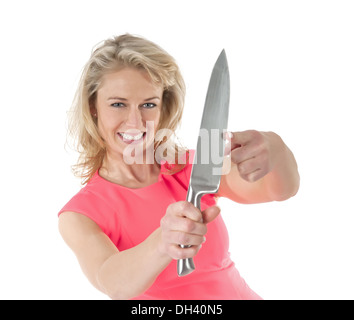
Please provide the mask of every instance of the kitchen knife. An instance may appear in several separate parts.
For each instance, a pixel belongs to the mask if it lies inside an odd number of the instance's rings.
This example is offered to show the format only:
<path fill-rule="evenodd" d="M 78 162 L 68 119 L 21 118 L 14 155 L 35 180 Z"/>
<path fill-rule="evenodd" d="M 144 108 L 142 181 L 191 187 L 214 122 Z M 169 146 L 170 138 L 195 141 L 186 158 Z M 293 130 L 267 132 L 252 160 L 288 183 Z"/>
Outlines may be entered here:
<path fill-rule="evenodd" d="M 223 135 L 227 128 L 229 108 L 230 85 L 229 72 L 225 50 L 223 50 L 219 56 L 213 69 L 209 84 L 197 143 L 187 195 L 187 201 L 191 202 L 196 207 L 200 210 L 200 203 L 202 195 L 217 193 L 219 187 L 223 163 L 225 143 Z M 177 265 L 177 271 L 179 276 L 183 276 L 192 272 L 196 268 L 192 258 L 178 260 Z M 187 247 L 182 245 L 180 247 Z"/>

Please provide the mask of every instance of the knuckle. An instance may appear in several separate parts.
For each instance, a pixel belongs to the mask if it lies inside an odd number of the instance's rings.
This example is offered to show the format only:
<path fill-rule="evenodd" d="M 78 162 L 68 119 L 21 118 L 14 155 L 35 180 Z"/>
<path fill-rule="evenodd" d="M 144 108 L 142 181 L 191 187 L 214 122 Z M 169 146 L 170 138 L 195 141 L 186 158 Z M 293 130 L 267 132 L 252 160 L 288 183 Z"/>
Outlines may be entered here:
<path fill-rule="evenodd" d="M 238 170 L 240 174 L 243 174 L 245 171 L 245 166 L 243 163 L 238 165 Z"/>
<path fill-rule="evenodd" d="M 245 179 L 249 182 L 254 182 L 255 180 L 255 175 L 253 174 L 249 174 L 245 177 L 248 177 Z"/>
<path fill-rule="evenodd" d="M 195 254 L 197 254 L 201 248 L 203 246 L 201 244 L 195 247 Z"/>
<path fill-rule="evenodd" d="M 169 220 L 171 220 L 166 216 L 164 216 L 160 221 L 160 227 L 163 229 L 167 229 L 169 224 Z"/>
<path fill-rule="evenodd" d="M 233 150 L 231 153 L 231 159 L 234 163 L 238 164 L 236 163 L 239 163 L 240 160 L 239 153 L 237 150 Z"/>
<path fill-rule="evenodd" d="M 262 138 L 262 135 L 259 131 L 255 130 L 250 130 L 249 132 L 251 136 L 255 139 L 259 139 Z"/>
<path fill-rule="evenodd" d="M 178 235 L 178 243 L 181 244 L 185 245 L 188 244 L 189 240 L 189 238 L 185 233 L 181 232 L 179 232 Z"/>
<path fill-rule="evenodd" d="M 188 254 L 187 250 L 183 248 L 179 248 L 181 249 L 178 249 L 176 253 L 177 253 L 178 260 L 179 259 L 185 259 L 189 257 Z"/>
<path fill-rule="evenodd" d="M 170 237 L 168 232 L 162 231 L 161 234 L 161 244 L 162 242 L 164 246 L 168 246 L 170 242 Z"/>
<path fill-rule="evenodd" d="M 176 203 L 173 203 L 171 204 L 167 207 L 165 217 L 168 216 L 173 215 L 176 211 Z"/>
<path fill-rule="evenodd" d="M 207 231 L 207 225 L 205 224 L 203 224 L 203 226 L 201 230 L 201 234 L 202 236 L 206 235 Z"/>
<path fill-rule="evenodd" d="M 246 161 L 242 163 L 239 166 L 239 171 L 240 173 L 245 175 L 251 171 L 252 171 L 252 164 L 248 161 Z"/>
<path fill-rule="evenodd" d="M 166 212 L 168 213 L 172 211 L 173 211 L 173 209 L 176 204 L 174 203 L 170 203 L 172 204 L 168 205 Z"/>
<path fill-rule="evenodd" d="M 249 182 L 251 182 L 249 173 L 248 175 L 246 174 L 240 174 L 241 178 Z"/>
<path fill-rule="evenodd" d="M 180 257 L 180 253 L 178 249 L 173 246 L 170 246 L 168 249 L 167 254 L 173 259 L 181 259 Z"/>
<path fill-rule="evenodd" d="M 192 220 L 188 219 L 184 219 L 184 228 L 183 226 L 184 231 L 188 232 L 188 233 L 192 232 L 195 228 L 195 224 Z"/>
<path fill-rule="evenodd" d="M 174 259 L 183 259 L 188 258 L 187 253 L 186 255 L 186 250 L 183 248 L 178 247 L 180 246 L 176 246 L 172 248 L 171 249 L 170 256 Z"/>
<path fill-rule="evenodd" d="M 201 218 L 201 214 L 199 210 L 195 208 L 193 204 L 187 201 L 185 201 L 181 203 L 181 205 L 180 209 L 182 214 L 189 217 L 193 220 L 197 221 Z"/>
<path fill-rule="evenodd" d="M 182 212 L 185 211 L 189 210 L 191 205 L 190 203 L 186 201 L 182 201 L 181 203 L 180 201 L 180 209 Z"/>
<path fill-rule="evenodd" d="M 160 224 L 161 227 L 166 225 L 166 217 L 165 215 L 162 219 L 161 217 Z"/>

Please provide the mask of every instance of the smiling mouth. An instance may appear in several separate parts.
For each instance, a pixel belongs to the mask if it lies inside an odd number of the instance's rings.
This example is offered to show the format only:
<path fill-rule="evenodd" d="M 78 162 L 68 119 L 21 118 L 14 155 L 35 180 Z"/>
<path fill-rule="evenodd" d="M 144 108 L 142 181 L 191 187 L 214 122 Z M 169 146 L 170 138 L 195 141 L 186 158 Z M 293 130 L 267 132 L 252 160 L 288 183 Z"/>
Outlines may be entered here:
<path fill-rule="evenodd" d="M 128 134 L 123 132 L 119 132 L 118 135 L 125 143 L 131 143 L 138 142 L 142 140 L 143 140 L 146 135 L 146 132 L 142 132 L 138 134 L 134 135 Z"/>

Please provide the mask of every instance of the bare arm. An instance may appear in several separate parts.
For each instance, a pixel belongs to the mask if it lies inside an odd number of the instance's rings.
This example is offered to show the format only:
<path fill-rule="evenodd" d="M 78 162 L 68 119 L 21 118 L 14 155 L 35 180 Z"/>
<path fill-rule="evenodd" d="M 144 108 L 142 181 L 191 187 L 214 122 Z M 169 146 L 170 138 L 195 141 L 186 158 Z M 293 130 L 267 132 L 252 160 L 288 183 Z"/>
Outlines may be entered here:
<path fill-rule="evenodd" d="M 130 249 L 120 252 L 98 225 L 86 216 L 73 212 L 63 212 L 59 218 L 59 229 L 63 238 L 70 248 L 74 251 L 83 271 L 91 283 L 98 289 L 113 299 L 129 299 L 142 293 L 150 286 L 158 275 L 170 262 L 171 258 L 161 253 L 158 249 L 158 243 L 161 230 L 159 228 L 154 232 L 142 243 Z"/>
<path fill-rule="evenodd" d="M 182 201 L 170 205 L 161 221 L 161 227 L 157 228 L 145 241 L 130 249 L 119 251 L 97 224 L 87 217 L 81 214 L 73 212 L 63 212 L 59 218 L 59 229 L 62 237 L 75 254 L 85 275 L 95 287 L 113 299 L 130 299 L 143 293 L 151 286 L 157 277 L 173 259 L 181 259 L 193 257 L 199 250 L 203 241 L 203 237 L 207 230 L 206 224 L 214 219 L 219 213 L 219 209 L 215 207 L 210 207 L 202 213 L 188 202 Z M 191 247 L 182 249 L 178 244 L 192 245 Z M 200 222 L 203 214 L 204 223 Z"/>
<path fill-rule="evenodd" d="M 255 203 L 285 200 L 295 195 L 298 191 L 300 178 L 298 173 L 296 161 L 291 151 L 279 136 L 272 132 L 260 132 L 253 130 L 248 131 L 233 133 L 230 143 L 231 148 L 230 153 L 231 166 L 228 174 L 222 176 L 221 183 L 218 195 L 225 197 L 240 203 Z"/>

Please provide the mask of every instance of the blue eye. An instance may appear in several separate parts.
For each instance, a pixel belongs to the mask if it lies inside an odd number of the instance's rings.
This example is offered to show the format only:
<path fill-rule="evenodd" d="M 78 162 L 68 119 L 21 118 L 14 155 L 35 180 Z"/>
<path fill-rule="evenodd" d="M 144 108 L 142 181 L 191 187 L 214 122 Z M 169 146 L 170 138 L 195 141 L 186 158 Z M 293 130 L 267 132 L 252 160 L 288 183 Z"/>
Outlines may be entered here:
<path fill-rule="evenodd" d="M 156 104 L 152 103 L 147 103 L 143 104 L 143 107 L 146 108 L 152 108 L 156 107 Z"/>
<path fill-rule="evenodd" d="M 124 104 L 122 103 L 116 102 L 118 103 L 114 103 L 110 105 L 113 107 L 120 108 L 120 107 L 124 107 Z"/>

